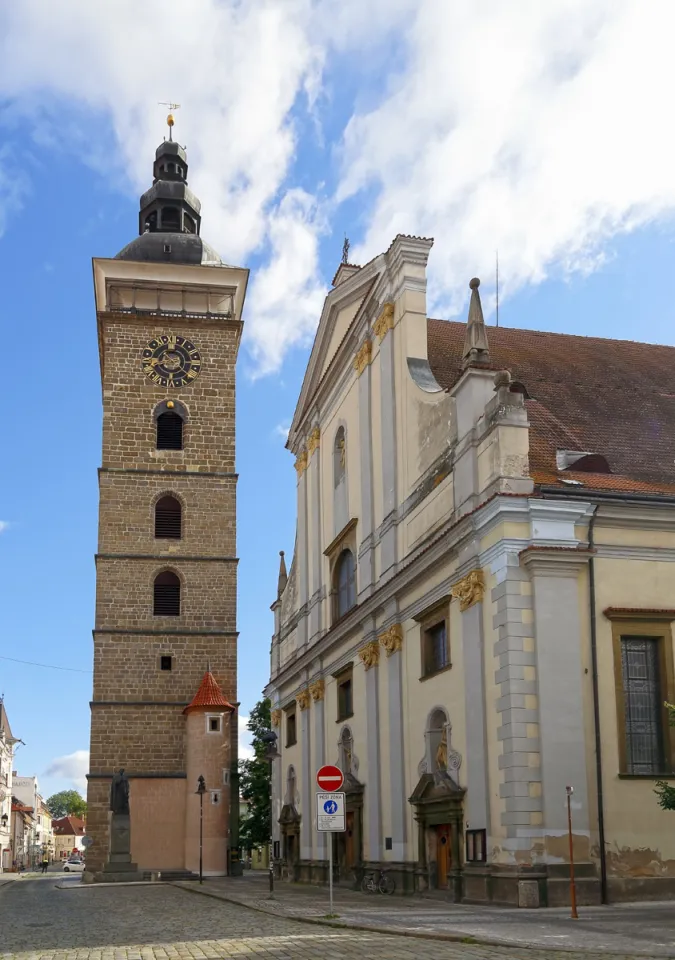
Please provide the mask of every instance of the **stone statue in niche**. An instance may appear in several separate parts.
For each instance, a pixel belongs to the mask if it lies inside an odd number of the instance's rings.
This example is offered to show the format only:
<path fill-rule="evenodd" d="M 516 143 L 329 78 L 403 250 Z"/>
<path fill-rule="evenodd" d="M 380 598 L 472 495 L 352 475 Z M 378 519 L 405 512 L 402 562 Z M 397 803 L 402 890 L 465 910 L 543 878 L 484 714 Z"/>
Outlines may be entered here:
<path fill-rule="evenodd" d="M 121 815 L 129 815 L 129 782 L 122 767 L 118 772 L 113 775 L 110 793 L 110 809 L 114 814 Z"/>
<path fill-rule="evenodd" d="M 444 727 L 442 735 L 436 751 L 436 767 L 441 772 L 447 772 L 448 764 L 448 754 L 447 731 L 447 727 Z"/>

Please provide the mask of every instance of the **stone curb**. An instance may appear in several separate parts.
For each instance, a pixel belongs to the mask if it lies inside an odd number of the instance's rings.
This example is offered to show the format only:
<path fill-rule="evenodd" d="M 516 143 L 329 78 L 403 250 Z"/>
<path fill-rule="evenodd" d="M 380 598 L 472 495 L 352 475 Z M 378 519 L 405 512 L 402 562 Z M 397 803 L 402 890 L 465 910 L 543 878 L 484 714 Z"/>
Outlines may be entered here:
<path fill-rule="evenodd" d="M 483 945 L 511 949 L 555 953 L 586 954 L 590 957 L 595 956 L 622 958 L 630 958 L 642 956 L 649 958 L 649 954 L 629 954 L 598 948 L 587 950 L 582 948 L 560 945 L 554 947 L 535 944 L 529 944 L 484 936 L 479 937 L 467 934 L 399 929 L 357 922 L 353 923 L 332 919 L 317 918 L 299 915 L 293 915 L 269 909 L 258 903 L 254 904 L 224 893 L 193 886 L 192 882 L 174 881 L 170 885 L 198 894 L 232 903 L 267 915 L 308 924 L 328 927 L 345 930 L 354 930 L 433 941 L 461 943 L 468 945 Z M 660 959 L 675 958 L 675 953 L 661 955 Z"/>

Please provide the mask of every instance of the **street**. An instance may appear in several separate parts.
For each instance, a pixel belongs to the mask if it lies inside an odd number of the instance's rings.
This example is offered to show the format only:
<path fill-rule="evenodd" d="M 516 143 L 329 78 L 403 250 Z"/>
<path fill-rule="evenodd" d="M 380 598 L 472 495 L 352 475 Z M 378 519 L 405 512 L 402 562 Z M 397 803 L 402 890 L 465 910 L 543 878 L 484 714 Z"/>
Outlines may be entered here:
<path fill-rule="evenodd" d="M 45 877 L 27 877 L 0 887 L 0 947 L 3 957 L 24 960 L 164 960 L 171 958 L 264 957 L 276 960 L 351 960 L 412 960 L 422 955 L 429 960 L 519 960 L 525 952 L 529 960 L 590 960 L 603 954 L 559 952 L 548 949 L 524 949 L 416 939 L 354 930 L 340 930 L 269 915 L 166 884 L 82 887 L 78 878 L 65 878 L 52 872 Z"/>

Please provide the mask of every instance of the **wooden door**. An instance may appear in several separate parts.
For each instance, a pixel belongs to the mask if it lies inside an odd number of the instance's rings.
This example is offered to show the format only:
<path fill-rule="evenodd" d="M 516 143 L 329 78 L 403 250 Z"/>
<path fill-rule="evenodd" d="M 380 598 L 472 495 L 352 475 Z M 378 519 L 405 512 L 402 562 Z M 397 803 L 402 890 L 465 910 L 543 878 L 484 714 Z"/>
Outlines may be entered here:
<path fill-rule="evenodd" d="M 451 847 L 451 828 L 449 824 L 436 826 L 437 846 L 437 885 L 439 889 L 446 889 L 448 886 L 448 878 L 452 860 Z"/>
<path fill-rule="evenodd" d="M 355 813 L 352 811 L 346 813 L 346 828 L 345 839 L 346 843 L 345 860 L 345 865 L 348 870 L 352 869 L 356 866 L 355 849 L 355 842 L 354 829 Z"/>

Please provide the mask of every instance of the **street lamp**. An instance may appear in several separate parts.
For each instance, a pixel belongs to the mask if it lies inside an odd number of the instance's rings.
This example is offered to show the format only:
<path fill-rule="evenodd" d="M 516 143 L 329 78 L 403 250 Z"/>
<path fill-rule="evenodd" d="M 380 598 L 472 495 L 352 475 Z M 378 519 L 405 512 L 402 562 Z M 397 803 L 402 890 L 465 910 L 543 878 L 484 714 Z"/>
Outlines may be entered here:
<path fill-rule="evenodd" d="M 203 775 L 198 776 L 198 786 L 196 792 L 200 799 L 200 811 L 199 834 L 199 881 L 201 885 L 203 882 L 203 798 L 206 791 L 205 779 Z"/>
<path fill-rule="evenodd" d="M 269 865 L 269 899 L 274 899 L 274 866 L 273 862 L 274 842 L 273 838 L 274 830 L 273 784 L 273 761 L 281 756 L 276 747 L 277 739 L 277 734 L 270 730 L 261 735 L 261 740 L 266 746 L 265 759 L 269 761 L 270 779 L 270 832 Z"/>

